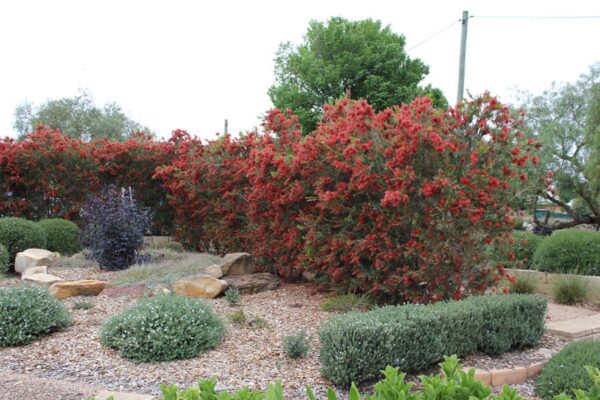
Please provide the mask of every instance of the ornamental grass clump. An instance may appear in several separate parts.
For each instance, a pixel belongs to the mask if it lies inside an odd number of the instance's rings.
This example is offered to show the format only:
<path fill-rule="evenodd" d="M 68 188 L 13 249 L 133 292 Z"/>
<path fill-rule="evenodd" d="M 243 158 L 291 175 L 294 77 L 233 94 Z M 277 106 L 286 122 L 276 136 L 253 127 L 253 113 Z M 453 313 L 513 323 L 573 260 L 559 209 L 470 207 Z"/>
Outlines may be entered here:
<path fill-rule="evenodd" d="M 170 295 L 162 295 L 155 298 L 141 300 L 133 306 L 110 319 L 103 327 L 100 335 L 102 344 L 120 350 L 123 357 L 139 362 L 150 362 L 167 361 L 194 357 L 209 349 L 216 347 L 223 337 L 225 332 L 224 324 L 218 316 L 206 302 L 190 298 Z"/>
<path fill-rule="evenodd" d="M 333 317 L 323 322 L 319 332 L 322 373 L 336 384 L 346 385 L 368 381 L 379 377 L 380 371 L 388 365 L 407 371 L 419 371 L 439 361 L 447 354 L 465 355 L 478 351 L 493 355 L 500 354 L 512 349 L 535 345 L 541 338 L 544 332 L 544 318 L 548 302 L 541 296 L 512 294 L 472 297 L 459 301 L 421 305 L 388 306 L 364 313 L 352 312 Z"/>
<path fill-rule="evenodd" d="M 68 326 L 71 321 L 70 315 L 61 302 L 49 294 L 47 290 L 33 286 L 19 286 L 7 288 L 0 288 L 0 347 L 29 344 L 44 335 Z"/>

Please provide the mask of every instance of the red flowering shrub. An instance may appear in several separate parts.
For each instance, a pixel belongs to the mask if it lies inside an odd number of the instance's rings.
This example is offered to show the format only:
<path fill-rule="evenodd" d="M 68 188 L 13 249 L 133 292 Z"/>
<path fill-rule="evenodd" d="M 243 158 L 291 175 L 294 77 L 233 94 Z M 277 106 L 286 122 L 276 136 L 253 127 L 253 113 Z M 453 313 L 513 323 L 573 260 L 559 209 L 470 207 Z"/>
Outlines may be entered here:
<path fill-rule="evenodd" d="M 39 126 L 35 132 L 22 141 L 0 140 L 0 216 L 18 216 L 33 220 L 44 218 L 64 218 L 77 221 L 79 211 L 89 194 L 96 191 L 103 185 L 113 183 L 123 187 L 131 186 L 143 206 L 151 208 L 155 216 L 155 232 L 168 231 L 172 221 L 171 212 L 166 199 L 166 193 L 160 182 L 152 179 L 155 170 L 158 166 L 170 163 L 174 150 L 173 142 L 153 141 L 150 137 L 140 134 L 124 142 L 113 142 L 106 140 L 87 142 L 60 134 L 58 131 Z"/>
<path fill-rule="evenodd" d="M 177 233 L 184 241 L 201 249 L 215 249 L 219 251 L 250 251 L 285 277 L 294 277 L 303 270 L 315 271 L 323 281 L 346 290 L 366 292 L 390 300 L 423 302 L 462 297 L 465 293 L 482 291 L 505 274 L 504 267 L 487 265 L 483 257 L 485 244 L 507 241 L 507 233 L 512 230 L 512 211 L 509 206 L 526 164 L 538 160 L 531 152 L 539 145 L 526 139 L 520 129 L 521 121 L 493 98 L 485 96 L 445 112 L 433 109 L 429 100 L 419 99 L 410 104 L 376 114 L 366 102 L 343 100 L 327 109 L 323 123 L 307 137 L 301 135 L 295 118 L 275 110 L 267 118 L 264 134 L 253 133 L 236 140 L 226 137 L 205 146 L 195 143 L 180 147 L 174 163 L 157 173 L 171 194 L 179 229 Z"/>

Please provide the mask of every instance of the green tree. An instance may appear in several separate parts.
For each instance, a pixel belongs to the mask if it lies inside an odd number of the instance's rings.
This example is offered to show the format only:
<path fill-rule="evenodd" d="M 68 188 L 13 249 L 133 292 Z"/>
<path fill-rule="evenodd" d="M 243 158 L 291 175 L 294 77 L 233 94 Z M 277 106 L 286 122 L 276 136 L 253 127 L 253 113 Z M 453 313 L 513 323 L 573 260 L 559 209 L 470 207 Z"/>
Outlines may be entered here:
<path fill-rule="evenodd" d="M 335 17 L 326 22 L 311 21 L 303 43 L 296 47 L 289 42 L 281 44 L 275 58 L 275 84 L 269 88 L 268 93 L 275 107 L 282 109 L 290 108 L 299 118 L 304 130 L 309 131 L 314 129 L 322 114 L 322 106 L 345 96 L 355 99 L 364 98 L 378 111 L 390 106 L 409 102 L 418 96 L 427 96 L 432 98 L 435 106 L 446 107 L 447 102 L 441 91 L 430 86 L 423 87 L 418 85 L 429 72 L 428 66 L 419 59 L 412 59 L 406 54 L 404 36 L 393 33 L 389 26 L 382 27 L 381 22 L 369 19 L 360 21 L 349 21 L 343 18 Z"/>
<path fill-rule="evenodd" d="M 93 140 L 102 137 L 107 137 L 113 140 L 125 140 L 133 131 L 141 131 L 147 133 L 152 133 L 149 129 L 128 118 L 119 106 L 115 103 L 109 103 L 100 108 L 94 104 L 92 96 L 85 90 L 81 90 L 77 96 L 70 98 L 63 98 L 56 100 L 50 100 L 36 108 L 30 102 L 24 102 L 15 109 L 15 121 L 13 126 L 22 138 L 29 133 L 33 132 L 38 124 L 43 124 L 59 131 L 71 137 Z"/>
<path fill-rule="evenodd" d="M 550 89 L 537 96 L 526 95 L 524 108 L 527 114 L 530 127 L 544 144 L 541 166 L 553 171 L 556 192 L 546 191 L 541 193 L 542 198 L 561 207 L 572 217 L 572 221 L 555 223 L 552 227 L 558 229 L 584 224 L 600 224 L 600 62 L 591 66 L 587 74 L 583 74 L 575 83 L 554 83 Z M 536 221 L 540 226 L 548 222 Z"/>

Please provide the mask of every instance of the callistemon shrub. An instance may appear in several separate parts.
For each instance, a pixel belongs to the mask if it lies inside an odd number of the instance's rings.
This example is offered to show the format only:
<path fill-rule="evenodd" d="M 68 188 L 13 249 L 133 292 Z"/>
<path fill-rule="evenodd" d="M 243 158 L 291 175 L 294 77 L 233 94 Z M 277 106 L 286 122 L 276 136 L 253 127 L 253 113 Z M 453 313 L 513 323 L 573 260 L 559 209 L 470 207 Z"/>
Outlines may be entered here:
<path fill-rule="evenodd" d="M 447 111 L 433 109 L 430 99 L 417 99 L 410 104 L 376 113 L 366 101 L 343 100 L 326 108 L 323 121 L 314 132 L 302 136 L 296 118 L 276 110 L 267 115 L 264 134 L 253 133 L 238 139 L 226 137 L 204 146 L 198 143 L 180 147 L 176 163 L 157 172 L 172 196 L 171 201 L 180 225 L 193 223 L 197 231 L 185 230 L 178 233 L 187 242 L 198 247 L 214 246 L 226 251 L 248 251 L 276 269 L 283 277 L 293 277 L 303 270 L 315 272 L 322 281 L 348 291 L 361 291 L 391 301 L 425 302 L 461 297 L 468 292 L 480 292 L 506 274 L 503 265 L 489 265 L 484 258 L 486 245 L 507 241 L 514 213 L 509 206 L 517 190 L 522 191 L 528 179 L 524 172 L 529 165 L 538 163 L 534 153 L 539 144 L 521 132 L 521 119 L 487 94 Z"/>

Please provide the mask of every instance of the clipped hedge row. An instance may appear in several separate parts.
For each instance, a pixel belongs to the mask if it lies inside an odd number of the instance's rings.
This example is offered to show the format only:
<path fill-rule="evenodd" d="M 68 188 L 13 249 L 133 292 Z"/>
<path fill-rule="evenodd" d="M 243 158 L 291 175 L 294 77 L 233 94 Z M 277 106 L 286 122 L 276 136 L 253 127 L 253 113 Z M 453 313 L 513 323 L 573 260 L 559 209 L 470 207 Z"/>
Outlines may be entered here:
<path fill-rule="evenodd" d="M 596 232 L 574 229 L 567 229 L 555 232 L 549 237 L 543 240 L 536 252 L 533 258 L 533 268 L 546 272 L 561 273 L 571 273 L 583 275 L 589 275 L 600 276 L 600 233 Z"/>
<path fill-rule="evenodd" d="M 7 249 L 1 244 L 0 245 L 0 275 L 4 274 L 9 272 L 9 254 Z"/>
<path fill-rule="evenodd" d="M 478 350 L 488 354 L 499 354 L 511 349 L 536 344 L 544 333 L 544 319 L 547 303 L 545 299 L 539 296 L 512 294 L 474 297 L 460 301 L 422 305 L 387 306 L 367 313 L 350 313 L 334 317 L 324 322 L 320 329 L 320 354 L 324 375 L 337 384 L 348 385 L 352 382 L 359 383 L 380 377 L 380 371 L 389 365 L 408 371 L 418 371 L 442 359 L 444 354 L 466 355 Z"/>

